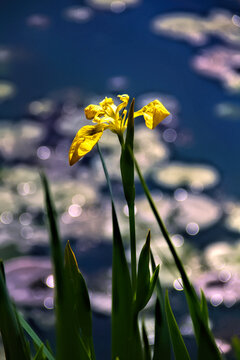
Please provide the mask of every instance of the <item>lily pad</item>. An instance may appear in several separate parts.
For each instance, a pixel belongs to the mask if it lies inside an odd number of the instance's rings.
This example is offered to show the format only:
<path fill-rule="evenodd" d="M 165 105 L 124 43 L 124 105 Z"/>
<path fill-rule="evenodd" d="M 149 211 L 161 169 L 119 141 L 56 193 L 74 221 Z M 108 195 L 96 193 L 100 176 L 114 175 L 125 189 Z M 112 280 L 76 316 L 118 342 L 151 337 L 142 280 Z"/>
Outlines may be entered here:
<path fill-rule="evenodd" d="M 236 26 L 232 20 L 233 16 L 231 12 L 224 10 L 213 10 L 207 17 L 203 17 L 190 13 L 174 13 L 156 16 L 152 21 L 151 26 L 153 32 L 159 35 L 163 34 L 174 38 L 187 41 L 192 45 L 199 46 L 205 44 L 210 36 L 218 37 L 226 42 L 236 45 L 239 45 L 240 41 L 240 30 L 238 26 Z"/>
<path fill-rule="evenodd" d="M 156 182 L 161 185 L 168 188 L 175 188 L 179 186 L 185 186 L 189 187 L 194 190 L 202 191 L 213 187 L 217 185 L 220 179 L 218 171 L 214 168 L 208 165 L 196 164 L 190 164 L 178 162 L 172 162 L 154 170 L 153 177 Z"/>

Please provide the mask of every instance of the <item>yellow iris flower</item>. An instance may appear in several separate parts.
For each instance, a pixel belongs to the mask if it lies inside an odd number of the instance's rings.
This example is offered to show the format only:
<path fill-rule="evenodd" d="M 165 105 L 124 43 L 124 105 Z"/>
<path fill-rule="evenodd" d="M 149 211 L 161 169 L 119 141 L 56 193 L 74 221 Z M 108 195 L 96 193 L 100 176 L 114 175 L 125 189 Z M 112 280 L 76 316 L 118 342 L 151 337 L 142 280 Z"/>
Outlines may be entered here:
<path fill-rule="evenodd" d="M 85 114 L 87 119 L 92 121 L 96 125 L 91 125 L 83 126 L 77 133 L 71 145 L 69 152 L 69 161 L 70 165 L 74 164 L 90 151 L 102 136 L 104 130 L 108 129 L 119 135 L 123 134 L 127 126 L 128 121 L 126 108 L 129 102 L 129 98 L 128 94 L 118 95 L 121 101 L 121 103 L 116 107 L 112 98 L 106 98 L 97 105 L 90 105 L 85 108 Z M 159 100 L 154 100 L 138 111 L 134 113 L 134 118 L 140 116 L 144 117 L 146 126 L 151 129 L 153 129 L 170 114 L 167 109 L 163 106 Z"/>

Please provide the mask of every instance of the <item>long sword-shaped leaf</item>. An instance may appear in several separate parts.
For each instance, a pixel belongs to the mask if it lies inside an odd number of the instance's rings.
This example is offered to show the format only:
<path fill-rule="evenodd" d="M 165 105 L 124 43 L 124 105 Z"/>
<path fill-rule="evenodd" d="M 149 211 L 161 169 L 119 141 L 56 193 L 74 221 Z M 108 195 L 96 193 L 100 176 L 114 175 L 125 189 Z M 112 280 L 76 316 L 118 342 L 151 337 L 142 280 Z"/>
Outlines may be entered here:
<path fill-rule="evenodd" d="M 135 296 L 136 288 L 136 268 L 137 264 L 136 257 L 136 244 L 135 221 L 135 195 L 134 172 L 134 163 L 133 159 L 130 154 L 131 150 L 133 153 L 134 133 L 134 106 L 135 100 L 133 99 L 129 110 L 126 139 L 125 142 L 120 145 L 122 145 L 122 149 L 120 161 L 120 166 L 123 186 L 124 192 L 128 207 L 129 213 L 130 240 L 131 256 L 131 266 L 132 284 L 133 296 Z"/>
<path fill-rule="evenodd" d="M 73 301 L 71 298 L 71 285 L 67 278 L 64 269 L 63 255 L 61 245 L 57 222 L 57 217 L 55 208 L 51 196 L 47 179 L 45 175 L 41 172 L 41 178 L 43 186 L 45 198 L 45 202 L 49 226 L 49 231 L 51 247 L 52 258 L 54 270 L 55 286 L 56 321 L 57 335 L 57 360 L 67 360 L 65 359 L 77 360 L 81 355 L 83 360 L 89 359 L 80 336 L 73 310 Z"/>
<path fill-rule="evenodd" d="M 112 359 L 116 358 L 130 360 L 132 359 L 132 349 L 133 347 L 132 338 L 134 330 L 133 327 L 132 294 L 131 284 L 129 271 L 124 249 L 116 213 L 112 191 L 111 184 L 105 162 L 99 146 L 98 145 L 98 150 L 107 182 L 111 198 L 112 208 L 113 234 L 113 249 L 112 272 Z"/>
<path fill-rule="evenodd" d="M 72 284 L 71 291 L 72 289 L 72 297 L 76 320 L 80 329 L 82 339 L 88 354 L 91 360 L 95 360 L 95 354 L 93 345 L 92 330 L 92 316 L 89 296 L 86 284 L 84 279 L 78 267 L 77 261 L 75 256 L 68 240 L 65 250 L 65 268 L 67 275 L 68 279 Z"/>
<path fill-rule="evenodd" d="M 20 323 L 23 328 L 33 341 L 39 348 L 42 347 L 43 349 L 43 353 L 47 358 L 49 360 L 54 360 L 54 358 L 53 356 L 48 349 L 41 340 L 28 323 L 27 323 L 23 317 L 19 312 L 18 315 Z"/>
<path fill-rule="evenodd" d="M 158 276 L 159 270 L 159 266 L 155 269 L 151 278 L 150 275 L 149 265 L 150 255 L 150 232 L 149 230 L 146 241 L 144 245 L 140 254 L 138 266 L 137 287 L 135 306 L 135 311 L 138 312 L 142 310 L 146 305 L 150 299 L 152 295 Z"/>
<path fill-rule="evenodd" d="M 151 208 L 159 226 L 162 233 L 168 245 L 174 259 L 176 265 L 181 275 L 184 287 L 184 290 L 188 304 L 190 313 L 192 319 L 197 342 L 198 344 L 198 352 L 199 350 L 198 358 L 205 360 L 206 356 L 211 356 L 211 360 L 217 360 L 221 359 L 220 353 L 213 336 L 209 328 L 206 323 L 202 318 L 202 313 L 199 300 L 196 293 L 189 280 L 187 274 L 171 240 L 167 230 L 159 214 L 155 204 L 152 198 L 149 190 L 140 170 L 139 166 L 133 154 L 130 149 L 131 156 L 133 157 L 135 163 L 135 167 L 139 177 L 142 186 Z"/>
<path fill-rule="evenodd" d="M 36 354 L 37 355 L 35 355 L 33 360 L 45 360 L 46 358 L 43 352 L 43 346 L 44 345 L 40 346 Z"/>
<path fill-rule="evenodd" d="M 168 324 L 174 351 L 175 359 L 178 360 L 190 360 L 190 358 L 186 347 L 181 334 L 174 316 L 170 305 L 168 294 L 166 290 L 165 305 L 166 311 Z"/>
<path fill-rule="evenodd" d="M 0 330 L 2 337 L 5 353 L 6 360 L 17 360 L 15 359 L 24 360 L 29 360 L 31 359 L 28 346 L 25 339 L 23 335 L 23 331 L 17 317 L 17 314 L 9 297 L 5 281 L 3 265 L 1 261 L 0 282 Z"/>
<path fill-rule="evenodd" d="M 142 325 L 143 342 L 144 346 L 144 360 L 151 360 L 151 351 L 148 339 L 148 337 L 144 322 L 143 320 Z"/>
<path fill-rule="evenodd" d="M 235 335 L 232 339 L 232 344 L 236 358 L 238 360 L 240 360 L 240 339 L 236 336 Z"/>
<path fill-rule="evenodd" d="M 155 308 L 155 336 L 154 347 L 153 360 L 158 360 L 162 357 L 165 360 L 171 360 L 171 344 L 168 325 L 166 316 L 165 305 L 164 297 L 160 281 L 158 276 L 156 284 L 157 296 Z M 156 265 L 152 252 L 151 251 L 151 263 L 153 273 L 156 269 Z"/>

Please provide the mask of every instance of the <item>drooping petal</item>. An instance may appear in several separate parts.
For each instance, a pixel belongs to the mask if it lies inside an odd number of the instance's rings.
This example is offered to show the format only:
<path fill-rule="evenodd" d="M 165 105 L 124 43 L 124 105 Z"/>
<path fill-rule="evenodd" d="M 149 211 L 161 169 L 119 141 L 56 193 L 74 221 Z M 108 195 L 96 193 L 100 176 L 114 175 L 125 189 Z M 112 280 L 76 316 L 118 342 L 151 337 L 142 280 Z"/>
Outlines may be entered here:
<path fill-rule="evenodd" d="M 96 115 L 102 112 L 104 115 L 104 111 L 103 113 L 101 106 L 97 105 L 92 104 L 88 105 L 85 109 L 85 113 L 86 117 L 88 120 L 92 120 Z"/>
<path fill-rule="evenodd" d="M 151 129 L 153 129 L 170 114 L 168 111 L 159 100 L 154 100 L 135 113 L 134 116 L 135 117 L 142 115 L 144 116 L 146 126 Z"/>
<path fill-rule="evenodd" d="M 69 152 L 69 164 L 72 165 L 74 164 L 90 151 L 91 151 L 94 146 L 99 140 L 102 136 L 103 132 L 108 126 L 104 124 L 100 124 L 98 125 L 88 125 L 81 128 L 77 133 L 71 145 Z"/>

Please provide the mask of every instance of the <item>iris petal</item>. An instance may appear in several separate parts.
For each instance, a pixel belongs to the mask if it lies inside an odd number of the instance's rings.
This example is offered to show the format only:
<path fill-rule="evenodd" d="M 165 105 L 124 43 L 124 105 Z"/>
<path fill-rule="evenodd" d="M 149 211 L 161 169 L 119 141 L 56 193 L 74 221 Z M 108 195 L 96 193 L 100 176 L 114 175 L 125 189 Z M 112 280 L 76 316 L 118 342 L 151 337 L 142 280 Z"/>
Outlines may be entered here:
<path fill-rule="evenodd" d="M 88 105 L 85 109 L 85 114 L 87 119 L 90 120 L 94 118 L 97 114 L 101 113 L 105 114 L 104 113 L 101 107 L 102 106 L 97 105 L 89 104 L 91 105 Z"/>
<path fill-rule="evenodd" d="M 135 117 L 142 115 L 144 117 L 146 126 L 151 129 L 153 129 L 170 114 L 168 111 L 159 100 L 154 100 L 135 113 L 134 116 Z"/>
<path fill-rule="evenodd" d="M 81 128 L 77 133 L 73 141 L 69 151 L 69 164 L 72 165 L 74 164 L 89 152 L 90 152 L 96 143 L 98 142 L 107 126 L 108 125 L 102 124 L 98 125 L 88 125 Z"/>

